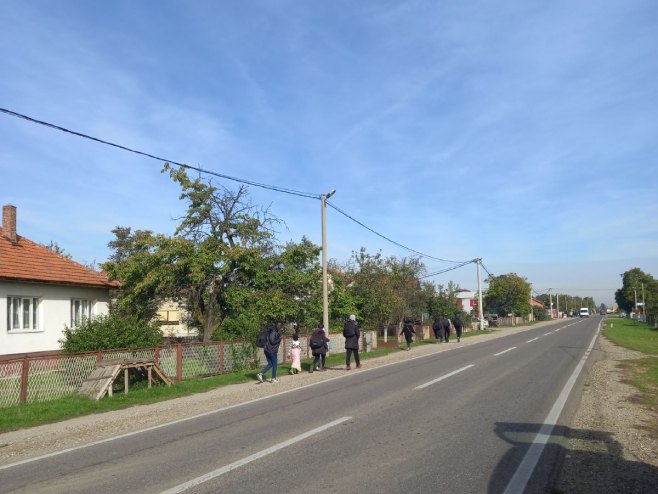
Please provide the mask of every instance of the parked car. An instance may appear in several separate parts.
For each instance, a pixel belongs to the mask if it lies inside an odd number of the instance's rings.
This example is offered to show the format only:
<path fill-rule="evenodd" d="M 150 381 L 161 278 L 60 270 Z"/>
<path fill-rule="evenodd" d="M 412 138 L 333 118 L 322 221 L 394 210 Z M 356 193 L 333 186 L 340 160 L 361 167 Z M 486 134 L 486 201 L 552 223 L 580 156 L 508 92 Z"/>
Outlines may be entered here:
<path fill-rule="evenodd" d="M 490 326 L 497 327 L 498 325 L 498 314 L 485 314 L 484 317 L 489 323 Z"/>

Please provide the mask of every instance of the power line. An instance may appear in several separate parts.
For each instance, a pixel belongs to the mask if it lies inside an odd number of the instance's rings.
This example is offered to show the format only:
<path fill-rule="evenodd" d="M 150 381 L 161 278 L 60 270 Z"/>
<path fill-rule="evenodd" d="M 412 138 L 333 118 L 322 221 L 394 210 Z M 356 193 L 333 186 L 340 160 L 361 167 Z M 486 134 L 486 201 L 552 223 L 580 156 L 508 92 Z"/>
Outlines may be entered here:
<path fill-rule="evenodd" d="M 4 108 L 0 108 L 0 112 L 43 126 L 80 137 L 139 155 L 151 158 L 155 160 L 172 164 L 187 169 L 229 180 L 265 189 L 308 198 L 319 199 L 321 195 L 257 182 L 227 175 L 182 163 L 177 161 L 164 158 L 142 151 L 130 148 L 129 147 L 75 131 L 10 110 Z M 442 262 L 459 264 L 460 265 L 448 270 L 457 268 L 474 261 L 456 261 L 437 258 L 410 248 L 379 233 L 327 201 L 326 204 L 367 230 L 395 245 L 420 256 Z"/>
<path fill-rule="evenodd" d="M 406 246 L 374 230 L 328 201 L 325 203 L 338 212 L 359 225 L 383 239 L 403 249 L 423 257 L 443 262 L 463 265 L 474 261 L 456 261 L 443 259 L 432 256 L 421 252 Z"/>
<path fill-rule="evenodd" d="M 27 116 L 4 108 L 0 108 L 0 112 L 37 124 L 77 136 L 110 146 L 118 148 L 132 153 L 148 157 L 163 162 L 167 162 L 183 168 L 194 170 L 198 172 L 257 187 L 298 196 L 309 198 L 319 199 L 321 194 L 316 194 L 257 182 L 227 175 L 207 170 L 172 160 L 163 158 L 102 139 L 85 134 Z"/>
<path fill-rule="evenodd" d="M 430 273 L 427 274 L 419 277 L 421 279 L 432 277 L 441 274 L 454 270 L 458 269 L 466 265 L 473 263 L 475 261 L 471 260 L 473 261 L 467 261 L 455 266 L 454 266 Z"/>

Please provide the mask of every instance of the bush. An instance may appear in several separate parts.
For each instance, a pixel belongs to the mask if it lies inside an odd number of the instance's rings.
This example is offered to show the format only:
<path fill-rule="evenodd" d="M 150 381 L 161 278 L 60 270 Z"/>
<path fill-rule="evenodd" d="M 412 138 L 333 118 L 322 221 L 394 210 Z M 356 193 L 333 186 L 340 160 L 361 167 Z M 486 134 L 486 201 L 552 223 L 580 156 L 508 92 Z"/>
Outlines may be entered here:
<path fill-rule="evenodd" d="M 66 352 L 77 352 L 124 348 L 130 348 L 153 347 L 162 341 L 162 332 L 156 324 L 149 324 L 142 322 L 135 316 L 122 316 L 115 313 L 110 314 L 97 316 L 85 320 L 76 328 L 65 327 L 64 336 L 59 342 Z"/>

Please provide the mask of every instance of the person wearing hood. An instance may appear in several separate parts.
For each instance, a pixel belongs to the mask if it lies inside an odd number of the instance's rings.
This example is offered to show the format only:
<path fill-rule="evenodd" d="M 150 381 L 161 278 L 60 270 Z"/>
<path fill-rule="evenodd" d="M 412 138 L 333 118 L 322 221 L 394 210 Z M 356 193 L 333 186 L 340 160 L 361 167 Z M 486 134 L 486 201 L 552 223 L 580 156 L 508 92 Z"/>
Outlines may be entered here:
<path fill-rule="evenodd" d="M 278 320 L 275 325 L 269 328 L 266 340 L 264 346 L 264 353 L 266 358 L 267 364 L 260 373 L 257 374 L 257 379 L 260 383 L 264 383 L 264 374 L 271 369 L 272 371 L 272 376 L 271 383 L 278 383 L 277 375 L 278 359 L 278 352 L 281 339 L 281 330 L 283 326 L 282 322 Z"/>
<path fill-rule="evenodd" d="M 287 357 L 291 359 L 291 363 L 290 374 L 295 374 L 301 372 L 301 345 L 299 341 L 299 336 L 297 332 L 292 335 L 293 341 Z"/>
<path fill-rule="evenodd" d="M 354 354 L 355 363 L 357 368 L 361 368 L 362 366 L 359 355 L 359 344 L 360 332 L 357 324 L 355 315 L 350 315 L 348 320 L 344 323 L 343 335 L 345 338 L 346 360 L 346 370 L 351 370 L 351 355 Z"/>
<path fill-rule="evenodd" d="M 404 317 L 404 324 L 400 335 L 404 335 L 406 342 L 407 346 L 406 350 L 411 350 L 411 345 L 413 341 L 413 335 L 416 335 L 413 324 L 413 319 L 410 317 Z"/>
<path fill-rule="evenodd" d="M 327 336 L 324 326 L 321 322 L 311 336 L 309 342 L 314 360 L 310 367 L 309 371 L 311 374 L 314 370 L 325 371 L 325 360 L 328 347 L 329 338 Z"/>

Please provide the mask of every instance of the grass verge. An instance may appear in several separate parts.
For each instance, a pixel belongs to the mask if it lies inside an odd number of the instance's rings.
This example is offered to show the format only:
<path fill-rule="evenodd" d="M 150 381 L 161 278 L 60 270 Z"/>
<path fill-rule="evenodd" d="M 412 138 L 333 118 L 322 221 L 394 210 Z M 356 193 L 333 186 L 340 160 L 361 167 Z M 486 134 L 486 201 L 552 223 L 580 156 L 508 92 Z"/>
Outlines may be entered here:
<path fill-rule="evenodd" d="M 638 398 L 640 402 L 658 411 L 658 330 L 649 325 L 635 320 L 616 318 L 610 318 L 605 321 L 604 335 L 614 343 L 620 346 L 646 354 L 647 358 L 625 361 L 621 364 L 625 372 L 627 380 L 634 385 L 640 393 Z"/>

